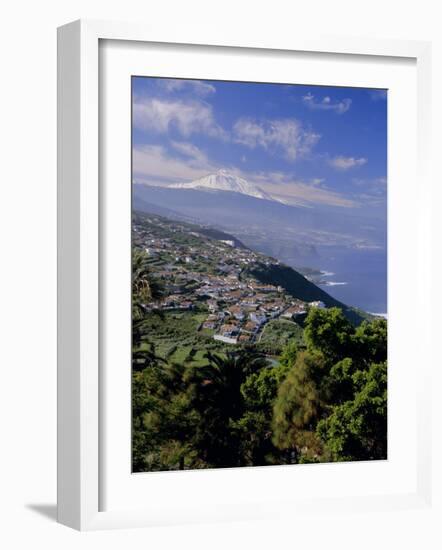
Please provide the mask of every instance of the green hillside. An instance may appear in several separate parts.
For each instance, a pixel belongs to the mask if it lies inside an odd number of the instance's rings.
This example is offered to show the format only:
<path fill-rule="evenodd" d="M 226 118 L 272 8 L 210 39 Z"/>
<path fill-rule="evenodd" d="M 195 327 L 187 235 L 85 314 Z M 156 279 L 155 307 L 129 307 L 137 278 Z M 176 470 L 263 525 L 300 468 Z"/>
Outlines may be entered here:
<path fill-rule="evenodd" d="M 366 313 L 350 307 L 335 299 L 313 283 L 308 280 L 302 275 L 292 268 L 283 264 L 270 264 L 258 263 L 244 271 L 246 274 L 255 278 L 262 283 L 280 286 L 287 292 L 298 299 L 308 302 L 321 300 L 327 307 L 337 307 L 341 309 L 349 321 L 354 325 L 358 325 L 365 319 L 369 317 Z"/>

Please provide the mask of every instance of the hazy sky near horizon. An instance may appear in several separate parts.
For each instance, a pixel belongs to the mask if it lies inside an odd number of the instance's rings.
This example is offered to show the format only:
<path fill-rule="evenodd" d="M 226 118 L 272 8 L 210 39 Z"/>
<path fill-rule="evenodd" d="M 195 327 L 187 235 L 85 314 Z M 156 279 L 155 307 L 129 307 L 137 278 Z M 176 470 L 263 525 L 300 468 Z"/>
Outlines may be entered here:
<path fill-rule="evenodd" d="M 222 169 L 247 179 L 269 194 L 288 203 L 308 206 L 340 208 L 384 218 L 386 214 L 387 184 L 387 91 L 360 88 L 232 82 L 199 80 L 182 80 L 142 77 L 132 77 L 132 94 L 133 182 L 164 186 L 175 183 L 189 182 Z"/>

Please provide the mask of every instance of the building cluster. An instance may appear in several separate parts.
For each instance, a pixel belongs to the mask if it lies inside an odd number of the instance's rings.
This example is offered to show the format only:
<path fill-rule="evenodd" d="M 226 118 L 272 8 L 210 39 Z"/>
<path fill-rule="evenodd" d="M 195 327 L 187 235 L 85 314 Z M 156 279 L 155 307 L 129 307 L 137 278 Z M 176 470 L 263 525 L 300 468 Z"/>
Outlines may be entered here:
<path fill-rule="evenodd" d="M 236 247 L 234 240 L 219 241 L 207 238 L 196 232 L 181 230 L 178 224 L 171 225 L 160 218 L 154 218 L 151 224 L 134 225 L 134 244 L 147 254 L 153 276 L 160 280 L 165 296 L 156 302 L 145 305 L 148 309 L 171 310 L 186 310 L 205 305 L 209 313 L 198 329 L 220 341 L 232 344 L 258 341 L 267 322 L 277 319 L 295 320 L 305 315 L 309 307 L 325 307 L 322 302 L 312 302 L 308 304 L 287 294 L 282 287 L 266 284 L 261 284 L 247 274 L 247 268 L 255 263 L 258 258 L 261 263 L 273 264 L 278 262 L 259 255 L 245 248 Z"/>

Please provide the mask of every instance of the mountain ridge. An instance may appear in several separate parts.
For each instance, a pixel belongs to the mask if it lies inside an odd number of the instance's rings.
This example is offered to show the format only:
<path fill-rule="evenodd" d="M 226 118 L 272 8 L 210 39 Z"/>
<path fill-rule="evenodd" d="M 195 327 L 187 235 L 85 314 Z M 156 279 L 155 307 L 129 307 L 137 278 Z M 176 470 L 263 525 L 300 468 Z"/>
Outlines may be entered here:
<path fill-rule="evenodd" d="M 231 173 L 223 169 L 221 169 L 214 173 L 209 174 L 191 182 L 183 183 L 176 183 L 168 186 L 169 188 L 178 189 L 192 189 L 208 191 L 223 191 L 239 193 L 260 199 L 276 201 L 273 197 L 267 193 L 263 191 L 257 186 L 241 177 Z"/>

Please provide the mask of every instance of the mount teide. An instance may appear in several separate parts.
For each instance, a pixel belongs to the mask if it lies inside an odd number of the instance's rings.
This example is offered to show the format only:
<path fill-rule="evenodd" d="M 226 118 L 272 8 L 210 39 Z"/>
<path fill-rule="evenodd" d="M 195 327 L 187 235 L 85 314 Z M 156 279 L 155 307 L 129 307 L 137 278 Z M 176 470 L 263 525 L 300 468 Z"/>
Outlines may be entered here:
<path fill-rule="evenodd" d="M 274 200 L 271 196 L 260 189 L 254 184 L 236 175 L 232 174 L 225 170 L 220 170 L 215 173 L 205 176 L 189 183 L 179 183 L 170 185 L 169 188 L 180 189 L 192 189 L 204 191 L 216 191 L 233 192 L 254 197 L 259 199 Z"/>
<path fill-rule="evenodd" d="M 364 228 L 361 218 L 346 212 L 344 208 L 321 206 L 310 207 L 290 205 L 280 202 L 254 184 L 223 170 L 188 183 L 176 183 L 168 186 L 139 184 L 133 184 L 133 208 L 140 211 L 164 215 L 173 219 L 184 219 L 214 226 L 234 234 L 248 246 L 256 250 L 279 258 L 284 261 L 291 259 L 305 263 L 311 255 L 316 256 L 315 246 L 345 237 L 347 242 L 361 238 L 370 239 L 374 237 L 369 228 Z"/>

